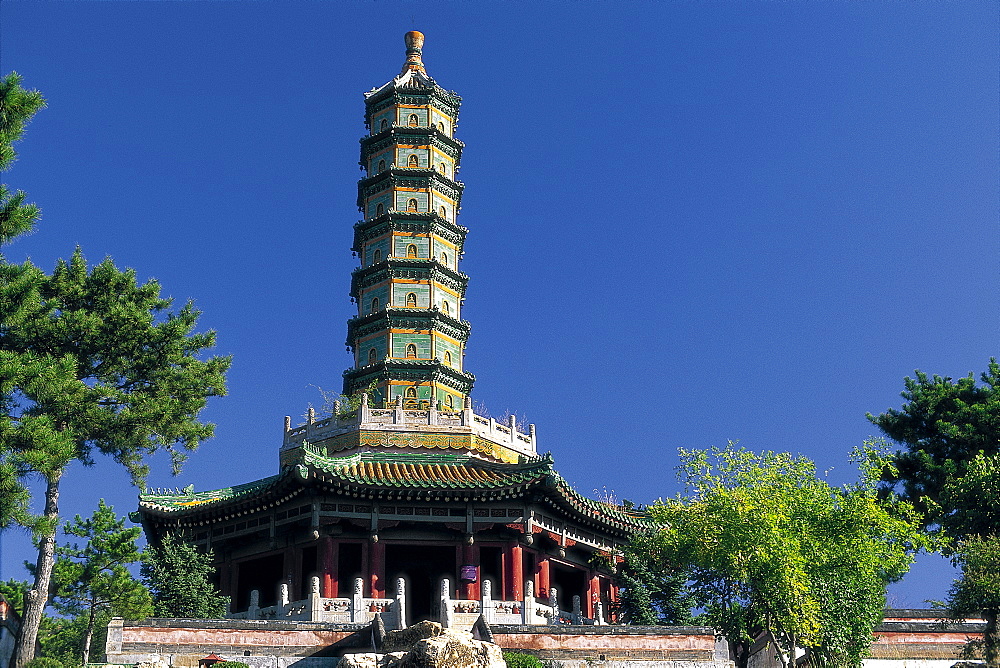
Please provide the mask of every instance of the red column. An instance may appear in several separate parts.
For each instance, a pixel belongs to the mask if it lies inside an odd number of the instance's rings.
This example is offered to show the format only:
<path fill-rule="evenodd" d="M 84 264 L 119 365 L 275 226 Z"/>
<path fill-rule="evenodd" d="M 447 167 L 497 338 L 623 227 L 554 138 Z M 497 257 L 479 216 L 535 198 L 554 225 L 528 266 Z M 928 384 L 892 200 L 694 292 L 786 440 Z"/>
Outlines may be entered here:
<path fill-rule="evenodd" d="M 522 548 L 519 544 L 514 543 L 507 546 L 504 552 L 505 564 L 505 574 L 507 578 L 505 593 L 505 600 L 514 601 L 519 601 L 523 600 L 523 581 Z"/>
<path fill-rule="evenodd" d="M 322 580 L 321 590 L 322 596 L 328 598 L 337 597 L 339 588 L 337 566 L 339 559 L 339 545 L 335 543 L 332 537 L 327 536 L 322 539 L 320 550 L 320 566 L 319 570 L 321 574 Z"/>
<path fill-rule="evenodd" d="M 479 566 L 478 551 L 478 547 L 474 545 L 462 545 L 459 551 L 459 567 L 457 570 L 460 576 L 460 567 L 465 564 Z M 480 586 L 478 576 L 476 582 L 468 582 L 460 581 L 460 588 L 459 589 L 461 598 L 467 600 L 478 600 L 480 596 Z"/>
<path fill-rule="evenodd" d="M 600 599 L 600 582 L 596 572 L 591 571 L 590 575 L 585 612 L 586 616 L 590 618 L 595 618 L 596 609 L 595 605 Z"/>
<path fill-rule="evenodd" d="M 537 581 L 536 596 L 543 599 L 548 599 L 549 595 L 550 581 L 550 562 L 548 556 L 542 556 L 537 565 Z"/>
<path fill-rule="evenodd" d="M 371 561 L 370 578 L 371 598 L 385 598 L 385 544 L 381 542 L 372 543 L 370 549 Z"/>
<path fill-rule="evenodd" d="M 517 601 L 523 601 L 523 588 L 524 584 L 523 561 L 523 548 L 519 545 L 515 545 L 512 549 L 513 556 L 514 576 L 514 580 L 513 599 Z"/>

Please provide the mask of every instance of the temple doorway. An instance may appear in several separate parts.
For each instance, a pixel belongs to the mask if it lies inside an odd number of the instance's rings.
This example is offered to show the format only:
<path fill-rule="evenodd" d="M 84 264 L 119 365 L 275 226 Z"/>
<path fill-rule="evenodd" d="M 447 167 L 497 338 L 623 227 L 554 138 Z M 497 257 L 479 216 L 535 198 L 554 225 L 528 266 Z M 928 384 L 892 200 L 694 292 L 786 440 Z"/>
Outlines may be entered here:
<path fill-rule="evenodd" d="M 560 609 L 564 611 L 572 611 L 572 596 L 580 596 L 583 602 L 588 583 L 586 571 L 561 564 L 556 562 L 552 562 L 550 574 L 551 585 L 557 589 Z"/>
<path fill-rule="evenodd" d="M 282 554 L 277 554 L 239 562 L 238 584 L 234 604 L 234 610 L 246 610 L 249 605 L 251 591 L 256 589 L 259 593 L 259 607 L 265 607 L 277 604 L 279 584 L 283 581 L 284 573 L 284 558 Z"/>
<path fill-rule="evenodd" d="M 400 545 L 386 544 L 386 553 L 387 595 L 394 595 L 396 580 L 401 577 L 406 581 L 406 609 L 407 624 L 411 624 L 424 620 L 438 621 L 440 614 L 439 607 L 440 599 L 440 584 L 442 579 L 448 578 L 454 587 L 456 580 L 455 566 L 456 562 L 456 550 L 455 546 L 413 545 Z"/>

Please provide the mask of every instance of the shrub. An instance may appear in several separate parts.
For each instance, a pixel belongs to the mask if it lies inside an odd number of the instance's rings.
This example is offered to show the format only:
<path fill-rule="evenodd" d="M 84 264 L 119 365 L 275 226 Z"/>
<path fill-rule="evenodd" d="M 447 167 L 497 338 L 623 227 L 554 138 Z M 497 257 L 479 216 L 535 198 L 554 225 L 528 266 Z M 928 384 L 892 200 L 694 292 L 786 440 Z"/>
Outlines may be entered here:
<path fill-rule="evenodd" d="M 24 668 L 65 668 L 63 663 L 56 658 L 48 657 L 37 657 L 26 663 Z"/>
<path fill-rule="evenodd" d="M 503 652 L 503 658 L 508 668 L 544 668 L 544 664 L 536 657 L 532 655 L 516 652 Z"/>

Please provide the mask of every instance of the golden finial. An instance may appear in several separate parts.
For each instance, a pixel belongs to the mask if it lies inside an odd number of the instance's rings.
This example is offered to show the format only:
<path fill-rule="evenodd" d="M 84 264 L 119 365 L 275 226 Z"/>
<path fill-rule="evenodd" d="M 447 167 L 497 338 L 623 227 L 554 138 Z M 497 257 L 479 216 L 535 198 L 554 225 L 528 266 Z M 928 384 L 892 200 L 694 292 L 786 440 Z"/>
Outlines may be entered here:
<path fill-rule="evenodd" d="M 412 70 L 427 74 L 421 59 L 424 36 L 420 31 L 410 31 L 405 34 L 404 39 L 406 47 L 406 61 L 403 67 L 404 74 L 408 70 Z"/>

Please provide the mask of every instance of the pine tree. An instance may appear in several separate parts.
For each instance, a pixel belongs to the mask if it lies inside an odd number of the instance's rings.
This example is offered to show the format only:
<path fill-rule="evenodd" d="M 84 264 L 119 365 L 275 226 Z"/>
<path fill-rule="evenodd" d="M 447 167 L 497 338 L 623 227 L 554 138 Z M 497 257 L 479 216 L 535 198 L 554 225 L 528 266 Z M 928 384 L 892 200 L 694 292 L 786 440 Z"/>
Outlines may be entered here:
<path fill-rule="evenodd" d="M 12 144 L 20 139 L 26 126 L 36 112 L 46 105 L 39 91 L 25 90 L 21 85 L 22 78 L 15 72 L 0 80 L 0 171 L 8 170 L 17 156 Z M 4 456 L 4 450 L 0 446 L 0 529 L 24 518 L 30 496 L 21 479 L 21 472 Z M 26 194 L 22 191 L 12 193 L 6 185 L 0 184 L 0 246 L 32 228 L 39 215 L 38 206 L 25 203 Z M 0 411 L 6 410 L 5 402 L 8 398 L 0 394 Z M 18 600 L 15 604 L 20 608 L 22 601 Z"/>
<path fill-rule="evenodd" d="M 108 455 L 128 469 L 135 484 L 142 485 L 148 470 L 143 457 L 160 450 L 169 450 L 177 470 L 185 453 L 213 434 L 213 426 L 196 420 L 208 397 L 225 394 L 224 374 L 229 365 L 229 358 L 199 359 L 200 353 L 214 344 L 214 333 L 193 333 L 199 313 L 189 304 L 172 313 L 155 280 L 138 285 L 134 271 L 119 271 L 109 259 L 90 269 L 78 248 L 70 261 L 60 261 L 50 276 L 29 262 L 14 266 L 0 257 L 0 527 L 15 521 L 32 530 L 39 546 L 33 584 L 26 596 L 23 624 L 17 646 L 15 668 L 21 668 L 34 657 L 37 636 L 48 599 L 59 519 L 58 503 L 61 478 L 74 460 L 91 465 L 98 453 Z M 22 89 L 20 76 L 12 74 L 0 81 L 0 170 L 8 168 L 15 158 L 13 145 L 44 100 L 38 92 Z M 32 228 L 40 213 L 35 205 L 25 203 L 25 195 L 0 186 L 0 245 Z M 42 478 L 45 499 L 41 516 L 29 513 L 30 492 L 24 481 L 31 475 Z"/>
<path fill-rule="evenodd" d="M 98 507 L 89 518 L 85 519 L 78 515 L 63 529 L 66 535 L 85 539 L 85 545 L 69 544 L 56 547 L 57 557 L 53 573 L 53 607 L 63 616 L 81 618 L 82 636 L 79 650 L 82 666 L 88 664 L 95 628 L 100 622 L 114 615 L 136 620 L 152 615 L 152 601 L 148 590 L 128 571 L 129 565 L 139 562 L 141 557 L 136 542 L 141 532 L 140 527 L 126 528 L 123 520 L 101 499 Z"/>
<path fill-rule="evenodd" d="M 0 80 L 0 171 L 7 171 L 17 156 L 12 144 L 21 138 L 26 126 L 37 111 L 45 106 L 45 102 L 41 94 L 35 90 L 25 90 L 21 85 L 22 77 L 16 73 L 12 73 Z M 0 245 L 28 231 L 33 227 L 39 216 L 39 208 L 33 204 L 25 204 L 26 195 L 23 191 L 11 192 L 6 185 L 0 185 Z"/>
<path fill-rule="evenodd" d="M 225 394 L 224 373 L 229 365 L 229 358 L 197 359 L 200 352 L 214 344 L 214 333 L 193 333 L 199 313 L 189 304 L 170 313 L 171 300 L 162 298 L 156 281 L 137 284 L 134 270 L 119 271 L 109 259 L 90 269 L 79 249 L 69 261 L 59 261 L 51 277 L 31 264 L 0 264 L 0 401 L 5 409 L 0 416 L 0 440 L 4 445 L 3 460 L 22 476 L 37 474 L 44 482 L 44 508 L 41 516 L 21 520 L 33 530 L 39 545 L 33 588 L 28 594 L 23 627 L 18 646 L 18 668 L 31 659 L 48 592 L 54 561 L 60 482 L 71 461 L 93 464 L 98 453 L 108 455 L 128 469 L 135 484 L 141 487 L 149 470 L 143 458 L 161 449 L 169 451 L 177 468 L 184 459 L 184 453 L 212 435 L 214 426 L 196 420 L 208 397 Z"/>
<path fill-rule="evenodd" d="M 160 546 L 150 546 L 146 551 L 141 573 L 152 594 L 154 603 L 154 614 L 159 617 L 172 617 L 196 619 L 222 618 L 227 612 L 229 599 L 218 592 L 210 580 L 214 571 L 211 552 L 202 553 L 192 546 L 168 535 L 163 540 Z"/>

